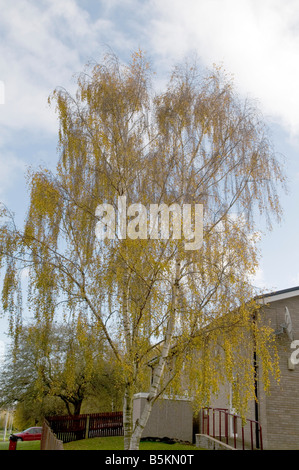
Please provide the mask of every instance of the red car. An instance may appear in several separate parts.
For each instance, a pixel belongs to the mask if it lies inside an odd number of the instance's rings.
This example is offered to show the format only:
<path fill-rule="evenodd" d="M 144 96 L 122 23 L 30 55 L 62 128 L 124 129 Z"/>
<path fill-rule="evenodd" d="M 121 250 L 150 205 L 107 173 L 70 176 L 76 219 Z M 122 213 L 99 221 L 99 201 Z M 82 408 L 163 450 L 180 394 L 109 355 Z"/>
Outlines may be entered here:
<path fill-rule="evenodd" d="M 41 440 L 42 431 L 42 427 L 31 427 L 19 433 L 15 433 L 11 436 L 13 436 L 17 438 L 17 440 L 26 441 Z"/>

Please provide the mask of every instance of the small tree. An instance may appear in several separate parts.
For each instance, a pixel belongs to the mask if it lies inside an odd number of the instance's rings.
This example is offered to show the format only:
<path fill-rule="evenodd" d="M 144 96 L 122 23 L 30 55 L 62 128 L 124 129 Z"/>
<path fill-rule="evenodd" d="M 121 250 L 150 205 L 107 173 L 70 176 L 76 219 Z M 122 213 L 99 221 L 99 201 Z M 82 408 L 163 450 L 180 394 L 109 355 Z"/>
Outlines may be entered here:
<path fill-rule="evenodd" d="M 19 334 L 17 350 L 12 348 L 7 353 L 0 380 L 0 404 L 28 403 L 37 403 L 40 408 L 46 397 L 58 397 L 64 404 L 68 414 L 75 415 L 80 414 L 82 403 L 92 392 L 93 382 L 100 383 L 100 377 L 105 380 L 104 368 L 109 367 L 110 360 L 105 357 L 104 341 L 100 334 L 96 334 L 96 328 L 92 329 L 90 325 L 84 324 L 80 321 L 76 324 L 53 324 L 50 329 L 41 324 L 23 327 Z M 101 390 L 101 386 L 99 386 L 98 394 Z"/>
<path fill-rule="evenodd" d="M 207 404 L 210 394 L 226 376 L 229 381 L 240 369 L 239 343 L 254 349 L 263 356 L 265 375 L 273 369 L 273 361 L 267 351 L 269 332 L 252 322 L 252 304 L 247 302 L 253 297 L 251 278 L 258 264 L 255 219 L 256 210 L 265 216 L 270 226 L 272 216 L 281 216 L 277 188 L 283 181 L 282 173 L 258 111 L 251 103 L 240 101 L 230 81 L 220 69 L 203 72 L 195 65 L 176 67 L 165 91 L 155 94 L 151 92 L 151 69 L 141 53 L 137 52 L 128 66 L 122 66 L 116 57 L 110 56 L 79 77 L 77 94 L 73 97 L 66 90 L 56 90 L 49 101 L 56 103 L 60 123 L 59 138 L 60 157 L 55 176 L 43 168 L 30 175 L 31 200 L 24 231 L 20 231 L 7 221 L 1 232 L 2 257 L 6 267 L 2 299 L 4 310 L 10 312 L 14 334 L 17 338 L 20 310 L 19 269 L 27 265 L 29 274 L 29 302 L 37 320 L 52 322 L 60 300 L 74 316 L 93 315 L 94 321 L 105 337 L 124 376 L 124 413 L 125 449 L 136 449 L 154 403 L 164 391 L 182 386 L 181 371 L 188 368 L 188 382 L 200 406 Z M 200 249 L 186 250 L 185 240 L 175 235 L 182 225 L 173 226 L 170 236 L 158 239 L 149 236 L 150 221 L 142 209 L 160 203 L 181 208 L 183 204 L 202 204 L 204 211 L 203 243 Z M 121 203 L 122 208 L 118 213 L 118 236 L 114 237 L 110 226 L 105 240 L 99 241 L 95 234 L 100 215 L 98 209 L 99 204 L 109 204 L 116 210 Z M 149 392 L 143 415 L 135 424 L 132 420 L 132 406 L 134 393 L 141 390 Z M 252 394 L 250 373 L 244 373 L 243 380 L 236 382 L 246 402 Z M 216 359 L 209 352 L 213 344 L 223 351 Z M 124 201 L 133 206 L 124 219 Z M 195 350 L 200 351 L 201 361 L 191 361 Z M 156 236 L 161 235 L 162 227 L 158 226 Z M 126 227 L 130 236 L 125 236 Z"/>
<path fill-rule="evenodd" d="M 46 396 L 42 398 L 37 399 L 32 397 L 34 395 L 29 395 L 24 397 L 22 401 L 16 403 L 15 407 L 13 423 L 15 429 L 22 431 L 30 427 L 35 426 L 42 426 L 46 416 L 61 415 L 65 414 L 65 405 L 59 398 L 51 396 Z"/>

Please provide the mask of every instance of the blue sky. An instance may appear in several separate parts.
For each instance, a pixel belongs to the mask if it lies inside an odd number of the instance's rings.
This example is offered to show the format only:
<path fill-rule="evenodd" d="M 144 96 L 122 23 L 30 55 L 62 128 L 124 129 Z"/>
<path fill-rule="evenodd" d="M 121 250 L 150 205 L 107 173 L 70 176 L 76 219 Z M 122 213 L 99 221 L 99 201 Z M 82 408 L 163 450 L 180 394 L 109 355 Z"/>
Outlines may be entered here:
<path fill-rule="evenodd" d="M 157 82 L 162 84 L 172 65 L 191 54 L 196 54 L 204 66 L 210 67 L 213 63 L 222 64 L 234 77 L 236 87 L 241 95 L 256 99 L 270 129 L 276 150 L 285 156 L 285 168 L 289 183 L 289 194 L 281 196 L 285 217 L 280 225 L 274 225 L 272 233 L 263 237 L 261 244 L 261 264 L 254 283 L 266 290 L 282 289 L 299 285 L 299 253 L 297 242 L 299 231 L 299 43 L 299 2 L 295 0 L 102 0 L 15 0 L 11 2 L 0 0 L 0 82 L 5 88 L 5 101 L 0 106 L 0 199 L 14 211 L 17 221 L 21 224 L 25 217 L 28 200 L 25 176 L 28 167 L 42 164 L 54 169 L 57 161 L 57 119 L 53 109 L 48 107 L 47 98 L 57 85 L 75 91 L 74 74 L 81 72 L 88 61 L 100 61 L 109 46 L 125 63 L 137 48 L 146 51 L 156 73 Z M 0 324 L 0 355 L 1 341 L 5 340 L 6 322 L 2 320 Z"/>

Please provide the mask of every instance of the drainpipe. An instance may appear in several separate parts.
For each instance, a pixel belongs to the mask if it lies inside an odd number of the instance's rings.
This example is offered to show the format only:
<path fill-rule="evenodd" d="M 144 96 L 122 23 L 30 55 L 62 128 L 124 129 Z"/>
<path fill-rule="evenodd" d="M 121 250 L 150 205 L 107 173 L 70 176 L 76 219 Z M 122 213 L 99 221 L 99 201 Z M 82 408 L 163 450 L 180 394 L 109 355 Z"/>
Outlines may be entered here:
<path fill-rule="evenodd" d="M 255 422 L 256 420 L 255 426 L 256 444 L 256 448 L 259 449 L 260 448 L 259 427 L 259 414 L 258 393 L 258 364 L 256 350 L 256 342 L 254 337 L 254 348 L 253 357 L 254 373 L 254 377 L 255 397 L 256 397 L 255 404 Z M 254 313 L 253 316 L 253 322 L 255 325 L 256 321 L 256 313 Z"/>
<path fill-rule="evenodd" d="M 258 421 L 259 423 L 259 418 L 258 389 L 258 368 L 257 361 L 256 350 L 254 350 L 254 374 L 255 390 L 255 394 L 256 398 L 255 403 L 255 419 L 256 423 L 255 424 L 256 444 L 256 448 L 258 449 L 260 448 L 259 435 L 259 426 Z"/>

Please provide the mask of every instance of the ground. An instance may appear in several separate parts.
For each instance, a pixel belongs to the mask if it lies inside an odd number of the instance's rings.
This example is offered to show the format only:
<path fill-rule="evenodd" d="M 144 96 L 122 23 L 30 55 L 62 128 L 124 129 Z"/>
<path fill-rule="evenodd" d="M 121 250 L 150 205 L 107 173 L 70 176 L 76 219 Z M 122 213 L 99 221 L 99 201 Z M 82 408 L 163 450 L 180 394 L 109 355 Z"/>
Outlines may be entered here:
<path fill-rule="evenodd" d="M 64 444 L 64 449 L 67 450 L 123 450 L 123 437 L 106 437 L 104 438 L 99 438 L 85 439 Z M 182 450 L 201 450 L 196 447 L 191 445 L 176 443 L 172 444 L 160 442 L 154 442 L 146 441 L 140 443 L 140 450 L 167 450 L 171 451 Z M 40 441 L 25 442 L 17 441 L 17 450 L 40 450 Z M 5 441 L 6 442 L 0 442 L 0 450 L 8 450 L 9 442 Z"/>

